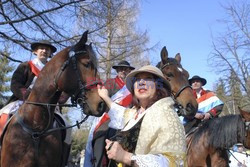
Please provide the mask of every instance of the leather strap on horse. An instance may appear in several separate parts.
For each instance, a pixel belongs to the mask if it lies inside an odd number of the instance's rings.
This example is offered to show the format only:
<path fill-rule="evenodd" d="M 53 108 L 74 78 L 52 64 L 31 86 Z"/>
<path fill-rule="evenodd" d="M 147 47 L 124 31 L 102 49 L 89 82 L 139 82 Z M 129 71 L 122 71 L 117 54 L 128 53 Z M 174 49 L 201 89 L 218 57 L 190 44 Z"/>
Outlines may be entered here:
<path fill-rule="evenodd" d="M 79 103 L 80 105 L 80 102 L 83 103 L 85 102 L 85 96 L 86 90 L 94 85 L 101 84 L 102 84 L 101 81 L 95 81 L 89 84 L 84 83 L 81 79 L 80 74 L 80 73 L 77 67 L 77 63 L 76 56 L 82 53 L 84 53 L 88 52 L 84 50 L 78 51 L 73 50 L 76 48 L 72 47 L 71 46 L 69 53 L 69 58 L 65 61 L 61 67 L 59 72 L 57 74 L 54 80 L 54 84 L 55 88 L 59 91 L 61 91 L 58 86 L 58 81 L 60 77 L 68 65 L 69 65 L 70 61 L 72 61 L 73 68 L 76 73 L 77 77 L 77 81 L 79 88 L 71 97 L 71 100 L 73 104 Z M 77 99 L 77 98 L 80 93 L 84 96 L 82 97 Z"/>
<path fill-rule="evenodd" d="M 65 130 L 77 126 L 79 130 L 80 129 L 80 125 L 87 120 L 89 116 L 88 115 L 83 118 L 80 122 L 76 121 L 76 124 L 70 126 L 66 126 L 55 128 L 50 128 L 50 129 L 48 128 L 40 132 L 34 132 L 32 128 L 28 127 L 23 121 L 23 120 L 19 115 L 18 113 L 14 114 L 17 116 L 17 121 L 22 127 L 24 131 L 25 131 L 32 136 L 33 139 L 40 138 L 41 136 L 45 136 L 50 134 L 51 133 L 55 131 L 61 130 Z"/>

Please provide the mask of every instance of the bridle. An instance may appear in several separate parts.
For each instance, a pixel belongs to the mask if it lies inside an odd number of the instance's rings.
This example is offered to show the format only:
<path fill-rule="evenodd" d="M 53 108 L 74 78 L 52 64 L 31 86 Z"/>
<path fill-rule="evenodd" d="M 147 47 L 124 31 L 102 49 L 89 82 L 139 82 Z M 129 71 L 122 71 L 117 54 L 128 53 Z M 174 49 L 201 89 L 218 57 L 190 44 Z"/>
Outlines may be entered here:
<path fill-rule="evenodd" d="M 46 111 L 48 111 L 49 116 L 49 120 L 47 125 L 46 128 L 40 131 L 36 131 L 23 122 L 23 118 L 20 116 L 18 112 L 16 113 L 17 121 L 20 124 L 24 131 L 31 135 L 36 144 L 40 142 L 38 142 L 41 136 L 45 136 L 53 132 L 58 130 L 62 130 L 70 128 L 77 126 L 79 129 L 81 124 L 87 120 L 88 116 L 89 115 L 85 116 L 82 121 L 78 122 L 74 125 L 70 126 L 65 126 L 57 128 L 51 128 L 52 121 L 51 108 L 52 107 L 58 106 L 67 107 L 76 107 L 79 102 L 85 103 L 86 99 L 87 99 L 86 95 L 86 91 L 88 91 L 88 88 L 101 83 L 100 81 L 95 81 L 89 84 L 84 83 L 81 79 L 80 71 L 77 67 L 77 56 L 81 54 L 87 53 L 87 50 L 75 51 L 73 46 L 70 50 L 68 59 L 64 62 L 56 76 L 54 80 L 54 85 L 57 90 L 56 93 L 61 92 L 63 92 L 59 89 L 58 84 L 58 82 L 62 74 L 69 65 L 71 62 L 73 66 L 73 68 L 77 76 L 77 81 L 79 89 L 76 90 L 71 97 L 71 103 L 73 104 L 57 104 L 43 103 L 35 102 L 25 101 L 26 104 L 31 104 L 40 106 L 44 107 Z"/>
<path fill-rule="evenodd" d="M 180 116 L 184 115 L 185 111 L 186 111 L 184 107 L 179 103 L 177 99 L 180 95 L 186 88 L 191 88 L 191 89 L 193 88 L 189 85 L 184 85 L 176 92 L 175 93 L 172 89 L 171 91 L 171 95 L 175 103 L 174 106 L 176 111 L 178 115 L 179 116 Z M 160 68 L 161 70 L 161 71 L 168 66 L 175 65 L 181 68 L 181 65 L 178 63 L 174 61 L 172 62 L 168 62 L 165 64 Z M 167 77 L 166 78 L 169 82 L 171 81 L 170 77 L 165 76 Z"/>
<path fill-rule="evenodd" d="M 86 93 L 90 87 L 91 87 L 98 84 L 102 84 L 100 80 L 93 81 L 93 82 L 88 84 L 83 82 L 81 79 L 81 77 L 79 69 L 77 67 L 77 55 L 84 54 L 88 51 L 85 50 L 77 51 L 74 50 L 74 47 L 72 47 L 69 52 L 69 57 L 63 64 L 60 69 L 60 70 L 57 74 L 54 80 L 54 84 L 55 86 L 58 90 L 59 91 L 58 85 L 58 81 L 61 75 L 68 65 L 72 62 L 73 68 L 77 76 L 77 81 L 79 89 L 76 90 L 71 97 L 71 102 L 76 105 L 76 104 L 81 102 L 84 103 L 85 103 L 86 99 Z M 81 95 L 81 97 L 78 96 Z"/>

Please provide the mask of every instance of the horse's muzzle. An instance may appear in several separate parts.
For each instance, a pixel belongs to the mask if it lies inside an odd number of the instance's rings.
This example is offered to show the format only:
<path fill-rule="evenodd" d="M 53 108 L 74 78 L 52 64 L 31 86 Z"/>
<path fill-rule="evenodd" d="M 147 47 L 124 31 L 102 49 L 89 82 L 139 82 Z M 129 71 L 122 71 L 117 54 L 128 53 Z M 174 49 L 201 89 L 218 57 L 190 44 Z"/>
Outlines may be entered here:
<path fill-rule="evenodd" d="M 184 113 L 185 111 L 184 115 L 189 118 L 194 118 L 195 115 L 197 111 L 197 107 L 195 107 L 190 103 L 188 103 L 186 107 Z"/>

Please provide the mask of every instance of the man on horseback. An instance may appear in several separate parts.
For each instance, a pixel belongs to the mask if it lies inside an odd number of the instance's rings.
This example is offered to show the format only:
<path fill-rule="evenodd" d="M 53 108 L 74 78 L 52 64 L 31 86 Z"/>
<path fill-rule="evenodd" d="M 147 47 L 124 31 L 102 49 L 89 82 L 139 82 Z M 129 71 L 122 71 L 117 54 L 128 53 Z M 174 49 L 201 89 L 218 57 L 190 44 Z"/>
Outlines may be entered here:
<path fill-rule="evenodd" d="M 108 123 L 110 122 L 109 116 L 105 112 L 102 117 L 98 118 L 95 118 L 91 128 L 86 148 L 85 157 L 84 167 L 94 166 L 97 167 L 101 166 L 103 167 L 108 165 L 107 163 L 108 159 L 106 155 L 104 155 L 105 149 L 105 138 L 109 138 L 115 134 L 116 132 L 117 131 L 108 127 Z M 127 61 L 123 60 L 124 61 L 120 61 L 117 65 L 112 66 L 112 68 L 116 70 L 117 74 L 118 75 L 114 78 L 108 79 L 107 80 L 104 84 L 106 88 L 107 88 L 109 93 L 109 97 L 111 97 L 113 101 L 125 107 L 127 107 L 131 104 L 132 100 L 132 97 L 130 93 L 127 89 L 125 85 L 125 79 L 128 73 L 135 69 L 134 67 L 130 66 L 130 65 Z M 98 132 L 99 130 L 100 129 L 101 129 L 102 133 Z M 99 149 L 98 151 L 95 149 Z"/>
<path fill-rule="evenodd" d="M 41 70 L 45 65 L 47 62 L 49 57 L 51 57 L 53 53 L 57 50 L 55 46 L 52 45 L 49 41 L 45 40 L 40 40 L 42 41 L 32 43 L 31 45 L 31 49 L 32 51 L 36 56 L 33 60 L 21 63 L 14 72 L 11 81 L 11 90 L 13 94 L 8 101 L 6 106 L 0 110 L 0 136 L 2 133 L 2 131 L 10 115 L 11 115 L 16 112 L 23 102 L 28 96 L 36 80 L 38 75 Z"/>
<path fill-rule="evenodd" d="M 210 119 L 218 116 L 222 111 L 224 104 L 216 95 L 214 92 L 207 90 L 203 89 L 203 86 L 207 83 L 206 79 L 203 78 L 197 75 L 196 75 L 189 79 L 189 83 L 192 87 L 194 95 L 195 96 L 198 103 L 198 110 L 195 116 L 195 119 L 191 121 L 189 121 L 184 118 L 183 123 L 184 121 L 185 128 L 187 133 L 192 127 L 198 126 L 198 124 L 202 121 Z"/>

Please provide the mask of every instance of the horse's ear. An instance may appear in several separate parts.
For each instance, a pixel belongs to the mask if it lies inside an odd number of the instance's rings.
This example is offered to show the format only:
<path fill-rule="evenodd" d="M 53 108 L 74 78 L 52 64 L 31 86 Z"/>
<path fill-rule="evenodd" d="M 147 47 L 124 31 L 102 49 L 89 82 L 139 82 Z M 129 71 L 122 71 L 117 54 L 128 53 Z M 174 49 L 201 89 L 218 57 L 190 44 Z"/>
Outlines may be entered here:
<path fill-rule="evenodd" d="M 161 51 L 161 60 L 164 65 L 167 61 L 168 57 L 168 52 L 166 48 L 166 46 L 164 46 Z"/>
<path fill-rule="evenodd" d="M 181 63 L 181 57 L 180 53 L 177 53 L 175 57 L 176 60 L 180 63 Z"/>
<path fill-rule="evenodd" d="M 84 32 L 79 42 L 77 43 L 81 44 L 85 44 L 87 42 L 88 34 L 88 30 Z"/>

